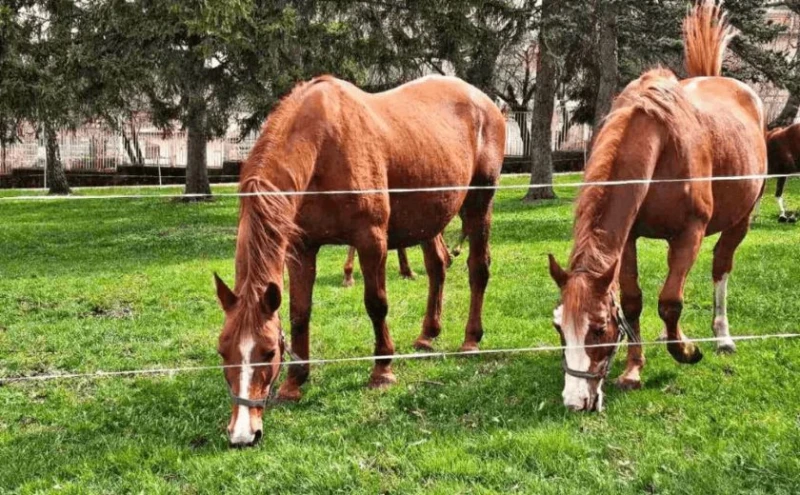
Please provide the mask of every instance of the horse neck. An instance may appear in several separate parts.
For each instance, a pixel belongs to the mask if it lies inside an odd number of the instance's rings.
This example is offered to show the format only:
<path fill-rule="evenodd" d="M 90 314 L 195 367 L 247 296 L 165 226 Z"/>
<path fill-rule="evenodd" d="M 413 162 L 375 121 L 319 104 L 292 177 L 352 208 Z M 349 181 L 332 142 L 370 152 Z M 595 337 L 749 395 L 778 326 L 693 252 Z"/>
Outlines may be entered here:
<path fill-rule="evenodd" d="M 581 192 L 578 202 L 574 233 L 575 244 L 570 259 L 570 268 L 602 275 L 616 261 L 620 258 L 630 232 L 649 188 L 647 184 L 632 184 L 603 186 L 586 186 Z M 585 182 L 623 181 L 630 180 L 647 180 L 652 178 L 662 152 L 662 141 L 661 130 L 643 115 L 634 115 L 616 135 L 607 133 L 600 136 L 587 166 Z M 637 129 L 629 134 L 625 129 Z"/>

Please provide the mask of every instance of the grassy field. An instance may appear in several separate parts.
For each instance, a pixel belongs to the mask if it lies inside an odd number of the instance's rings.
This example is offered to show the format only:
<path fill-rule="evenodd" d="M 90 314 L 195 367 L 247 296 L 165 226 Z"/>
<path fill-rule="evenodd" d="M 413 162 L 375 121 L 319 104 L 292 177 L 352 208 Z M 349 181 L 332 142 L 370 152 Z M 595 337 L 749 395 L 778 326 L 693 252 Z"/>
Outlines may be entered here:
<path fill-rule="evenodd" d="M 607 386 L 606 411 L 600 414 L 570 414 L 562 407 L 560 355 L 549 353 L 403 362 L 394 365 L 400 384 L 385 391 L 368 390 L 369 363 L 315 367 L 301 403 L 279 405 L 265 415 L 265 438 L 256 449 L 229 450 L 224 429 L 229 416 L 228 396 L 219 370 L 152 377 L 84 379 L 0 386 L 0 493 L 592 493 L 798 493 L 800 481 L 800 340 L 741 343 L 735 356 L 716 356 L 710 344 L 702 345 L 706 358 L 693 368 L 676 364 L 662 347 L 649 347 L 642 391 L 623 393 Z M 144 200 L 0 202 L 0 376 L 217 364 L 216 341 L 223 316 L 214 298 L 212 271 L 232 281 L 237 204 L 233 197 L 202 204 L 184 204 L 153 198 Z M 550 321 L 558 295 L 546 269 L 546 254 L 553 251 L 564 262 L 570 249 L 571 211 L 576 189 L 561 187 L 558 200 L 534 207 L 520 204 L 521 190 L 501 191 L 495 207 L 492 278 L 486 299 L 484 349 L 558 343 Z M 729 309 L 733 334 L 800 332 L 797 267 L 800 227 L 777 224 L 774 201 L 768 196 L 755 227 L 739 251 L 730 286 Z M 332 246 L 321 253 L 311 334 L 312 356 L 330 358 L 371 354 L 374 336 L 362 305 L 360 279 L 351 290 L 340 287 L 345 248 Z M 408 353 L 420 327 L 427 292 L 425 276 L 409 282 L 398 278 L 396 256 L 389 263 L 390 326 L 399 353 Z M 708 239 L 689 281 L 683 321 L 688 336 L 711 336 L 711 249 L 715 239 Z M 456 350 L 461 342 L 468 308 L 467 275 L 464 256 L 448 271 L 441 350 Z M 640 245 L 642 282 L 645 295 L 644 339 L 655 340 L 661 328 L 655 303 L 666 268 L 664 243 L 647 240 Z M 420 250 L 409 250 L 412 267 L 423 272 Z M 446 235 L 451 242 L 457 235 L 455 223 Z M 612 373 L 618 375 L 624 361 L 619 357 Z M 789 203 L 800 194 L 793 182 Z"/>

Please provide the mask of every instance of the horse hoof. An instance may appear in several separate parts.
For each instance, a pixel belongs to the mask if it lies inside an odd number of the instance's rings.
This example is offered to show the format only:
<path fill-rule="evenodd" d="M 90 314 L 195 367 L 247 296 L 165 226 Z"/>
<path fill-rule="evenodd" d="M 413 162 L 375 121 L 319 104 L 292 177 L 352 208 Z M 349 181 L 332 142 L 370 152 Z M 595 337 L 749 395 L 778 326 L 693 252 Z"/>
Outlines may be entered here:
<path fill-rule="evenodd" d="M 787 223 L 789 222 L 789 218 L 785 215 L 780 215 L 778 218 L 778 222 L 781 223 Z"/>
<path fill-rule="evenodd" d="M 354 285 L 354 281 L 352 278 L 348 279 L 347 278 L 343 280 L 342 286 L 346 288 L 352 287 Z"/>
<path fill-rule="evenodd" d="M 788 223 L 792 223 L 792 224 L 797 222 L 797 217 L 795 214 L 791 214 L 788 218 Z"/>
<path fill-rule="evenodd" d="M 465 342 L 461 347 L 459 351 L 462 352 L 468 353 L 469 352 L 475 352 L 479 351 L 479 347 L 478 343 L 472 342 Z"/>
<path fill-rule="evenodd" d="M 413 346 L 417 351 L 430 352 L 434 351 L 433 343 L 433 339 L 430 339 L 422 337 L 418 337 L 413 344 Z"/>
<path fill-rule="evenodd" d="M 731 341 L 729 342 L 720 342 L 717 346 L 716 350 L 718 354 L 734 354 L 736 351 L 736 346 L 735 342 Z"/>
<path fill-rule="evenodd" d="M 406 280 L 415 280 L 416 278 L 416 274 L 413 272 L 407 272 L 405 273 L 401 273 L 401 277 Z"/>
<path fill-rule="evenodd" d="M 669 352 L 676 361 L 682 364 L 695 364 L 702 360 L 703 355 L 699 348 L 696 345 L 688 343 L 679 344 L 675 343 L 671 343 L 667 345 Z"/>
<path fill-rule="evenodd" d="M 641 389 L 642 385 L 641 380 L 636 380 L 624 378 L 621 377 L 616 380 L 615 384 L 618 389 L 622 391 L 626 391 L 637 390 Z"/>
<path fill-rule="evenodd" d="M 392 372 L 385 372 L 378 375 L 373 375 L 369 383 L 369 388 L 376 389 L 380 389 L 389 387 L 397 383 L 397 380 L 395 376 Z"/>
<path fill-rule="evenodd" d="M 281 387 L 278 393 L 277 399 L 282 402 L 298 402 L 302 397 L 302 393 L 300 389 L 296 387 L 289 387 L 281 386 Z"/>

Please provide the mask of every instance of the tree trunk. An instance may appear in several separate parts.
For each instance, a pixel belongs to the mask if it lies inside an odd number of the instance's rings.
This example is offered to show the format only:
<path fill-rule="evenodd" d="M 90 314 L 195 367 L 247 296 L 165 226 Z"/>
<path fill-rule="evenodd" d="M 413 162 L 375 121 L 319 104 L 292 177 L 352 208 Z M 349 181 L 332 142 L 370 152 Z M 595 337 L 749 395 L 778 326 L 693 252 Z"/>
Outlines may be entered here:
<path fill-rule="evenodd" d="M 49 194 L 56 194 L 65 195 L 71 192 L 63 165 L 61 160 L 58 140 L 56 131 L 51 124 L 46 122 L 44 125 L 44 130 L 46 142 L 46 178 Z"/>
<path fill-rule="evenodd" d="M 124 145 L 131 164 L 135 166 L 144 166 L 144 160 L 139 142 L 138 137 L 134 124 L 131 124 L 131 128 L 132 136 L 129 138 L 125 130 L 125 127 L 123 123 L 121 130 Z"/>
<path fill-rule="evenodd" d="M 618 77 L 618 66 L 617 11 L 615 2 L 597 1 L 597 7 L 599 11 L 598 20 L 599 26 L 597 58 L 599 79 L 594 115 L 593 137 L 596 133 L 611 108 L 617 87 Z"/>
<path fill-rule="evenodd" d="M 532 121 L 532 137 L 531 174 L 530 185 L 538 185 L 529 189 L 522 201 L 531 202 L 546 199 L 552 199 L 556 197 L 552 187 L 553 172 L 552 153 L 552 126 L 556 88 L 556 76 L 557 68 L 555 55 L 551 50 L 555 49 L 555 44 L 549 40 L 549 25 L 553 16 L 553 11 L 558 0 L 542 0 L 542 19 L 539 37 L 537 60 L 536 83 Z"/>
<path fill-rule="evenodd" d="M 199 97 L 190 108 L 187 123 L 187 155 L 186 176 L 185 195 L 203 195 L 199 197 L 186 198 L 194 200 L 210 199 L 211 193 L 207 167 L 206 101 Z"/>
<path fill-rule="evenodd" d="M 786 103 L 780 113 L 768 126 L 771 129 L 777 127 L 783 127 L 791 125 L 797 117 L 798 111 L 800 108 L 800 96 L 790 93 Z"/>

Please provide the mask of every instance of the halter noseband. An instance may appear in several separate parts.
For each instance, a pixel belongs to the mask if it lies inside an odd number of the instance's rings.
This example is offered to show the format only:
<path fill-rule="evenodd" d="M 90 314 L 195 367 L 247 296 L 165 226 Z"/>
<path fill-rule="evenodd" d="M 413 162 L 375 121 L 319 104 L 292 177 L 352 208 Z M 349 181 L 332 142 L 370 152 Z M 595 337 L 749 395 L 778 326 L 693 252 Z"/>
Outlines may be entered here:
<path fill-rule="evenodd" d="M 265 409 L 268 404 L 274 400 L 276 393 L 275 383 L 280 373 L 276 373 L 272 378 L 269 385 L 270 391 L 268 395 L 260 399 L 248 399 L 235 394 L 229 382 L 226 379 L 226 383 L 231 401 L 233 405 L 251 408 L 260 408 Z M 281 356 L 281 364 L 285 362 L 287 353 L 291 361 L 299 361 L 301 360 L 291 349 L 287 347 L 283 330 L 280 328 L 279 339 L 279 344 Z"/>
<path fill-rule="evenodd" d="M 606 378 L 609 372 L 614 359 L 619 349 L 619 343 L 620 345 L 626 336 L 630 343 L 639 343 L 640 340 L 625 317 L 620 305 L 612 293 L 612 304 L 614 312 L 615 321 L 619 329 L 616 343 L 612 347 L 612 351 L 598 372 L 580 371 L 572 369 L 567 365 L 565 350 L 562 354 L 562 368 L 565 373 L 573 377 L 591 380 L 601 380 Z"/>

